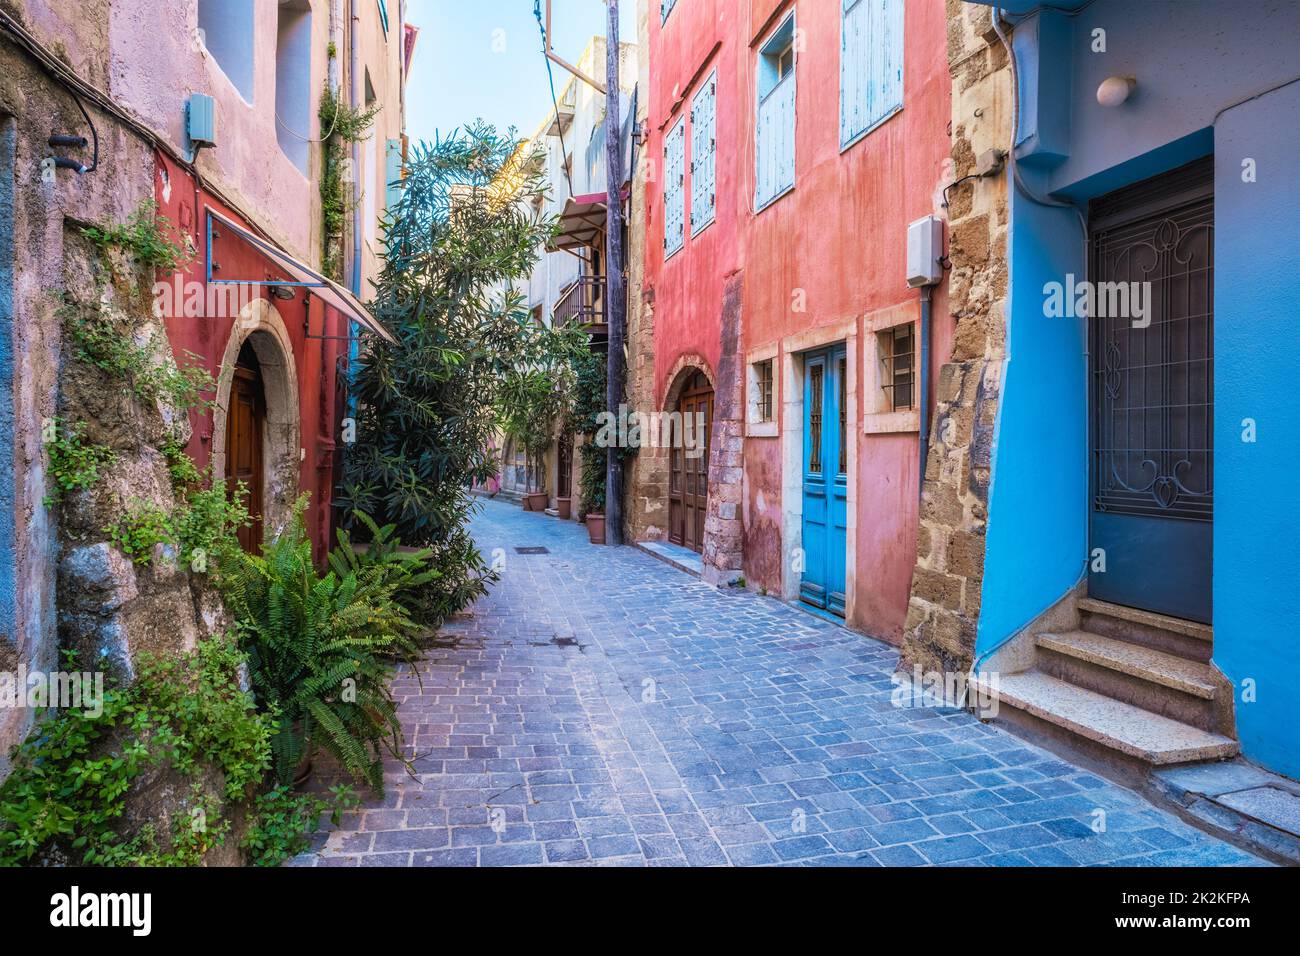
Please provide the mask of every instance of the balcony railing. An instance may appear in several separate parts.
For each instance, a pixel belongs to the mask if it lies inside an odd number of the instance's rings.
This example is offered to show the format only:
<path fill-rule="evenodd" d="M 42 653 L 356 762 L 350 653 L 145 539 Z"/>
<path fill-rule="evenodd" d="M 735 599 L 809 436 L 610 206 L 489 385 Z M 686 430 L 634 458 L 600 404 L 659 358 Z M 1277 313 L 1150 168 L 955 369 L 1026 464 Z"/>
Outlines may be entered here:
<path fill-rule="evenodd" d="M 587 326 L 592 337 L 605 336 L 609 332 L 604 308 L 606 292 L 606 278 L 602 276 L 581 276 L 563 291 L 553 311 L 553 320 L 556 325 L 563 325 L 573 322 Z"/>

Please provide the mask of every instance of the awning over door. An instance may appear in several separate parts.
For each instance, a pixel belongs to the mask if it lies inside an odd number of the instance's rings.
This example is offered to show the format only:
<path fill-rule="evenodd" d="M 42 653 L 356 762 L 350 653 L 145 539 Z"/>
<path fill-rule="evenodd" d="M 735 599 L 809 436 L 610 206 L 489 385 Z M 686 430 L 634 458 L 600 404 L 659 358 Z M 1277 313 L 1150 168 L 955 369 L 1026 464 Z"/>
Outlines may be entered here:
<path fill-rule="evenodd" d="M 255 234 L 206 205 L 208 238 L 207 249 L 206 278 L 209 283 L 251 285 L 292 285 L 312 288 L 320 299 L 349 318 L 392 344 L 397 341 L 351 292 L 295 258 L 273 243 Z M 293 281 L 273 283 L 262 280 L 218 279 L 213 277 L 212 235 L 215 222 L 231 234 L 236 235 L 284 269 Z"/>
<path fill-rule="evenodd" d="M 558 232 L 548 245 L 548 251 L 562 251 L 601 246 L 603 242 L 607 218 L 606 192 L 570 197 L 559 220 Z"/>

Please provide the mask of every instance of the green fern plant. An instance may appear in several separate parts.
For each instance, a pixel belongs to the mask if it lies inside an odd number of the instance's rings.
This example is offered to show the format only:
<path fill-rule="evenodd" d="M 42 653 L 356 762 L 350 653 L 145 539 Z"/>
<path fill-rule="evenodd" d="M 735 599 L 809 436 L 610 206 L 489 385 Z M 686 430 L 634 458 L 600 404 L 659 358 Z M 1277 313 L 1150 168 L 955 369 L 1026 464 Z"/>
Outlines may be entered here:
<path fill-rule="evenodd" d="M 354 545 L 349 532 L 343 529 L 337 531 L 338 544 L 329 555 L 329 565 L 340 579 L 352 574 L 360 578 L 376 578 L 392 585 L 394 598 L 416 621 L 420 621 L 428 599 L 428 585 L 441 578 L 441 571 L 431 566 L 435 552 L 431 547 L 420 550 L 402 548 L 400 539 L 395 535 L 396 525 L 391 523 L 381 527 L 364 511 L 352 511 L 352 520 L 366 526 L 368 541 L 361 545 Z"/>
<path fill-rule="evenodd" d="M 386 753 L 406 763 L 403 751 L 404 739 L 395 701 L 388 686 L 394 656 L 412 660 L 418 651 L 413 639 L 417 627 L 406 609 L 393 597 L 397 584 L 386 575 L 350 569 L 345 573 L 316 574 L 302 516 L 306 501 L 300 498 L 286 531 L 267 543 L 261 556 L 242 554 L 222 580 L 228 605 L 237 617 L 249 658 L 256 694 L 279 714 L 272 744 L 276 774 L 282 783 L 289 783 L 304 754 L 318 746 L 332 754 L 346 771 L 381 792 L 383 788 L 383 759 Z"/>

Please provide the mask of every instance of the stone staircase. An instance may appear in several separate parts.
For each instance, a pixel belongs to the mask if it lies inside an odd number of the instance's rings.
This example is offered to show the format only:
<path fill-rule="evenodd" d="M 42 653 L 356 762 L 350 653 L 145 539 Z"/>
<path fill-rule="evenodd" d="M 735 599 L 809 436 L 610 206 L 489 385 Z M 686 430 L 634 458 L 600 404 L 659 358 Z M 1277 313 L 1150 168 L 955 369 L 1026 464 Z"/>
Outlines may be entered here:
<path fill-rule="evenodd" d="M 1117 762 L 1142 772 L 1150 767 L 1231 758 L 1240 751 L 1233 736 L 1232 685 L 1210 663 L 1213 631 L 1209 626 L 1082 597 L 1077 602 L 1079 629 L 1054 633 L 1036 633 L 1033 666 L 1018 673 L 998 673 L 998 684 L 976 682 L 981 693 L 997 697 L 1003 717 L 1038 734 L 1053 737 L 1107 763 Z"/>

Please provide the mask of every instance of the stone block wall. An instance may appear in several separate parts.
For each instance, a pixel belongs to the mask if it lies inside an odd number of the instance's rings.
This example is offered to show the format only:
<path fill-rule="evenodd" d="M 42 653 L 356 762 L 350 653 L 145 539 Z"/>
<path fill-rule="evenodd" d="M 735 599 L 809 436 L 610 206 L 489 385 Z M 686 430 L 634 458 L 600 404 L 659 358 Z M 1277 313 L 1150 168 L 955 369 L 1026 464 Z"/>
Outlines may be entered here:
<path fill-rule="evenodd" d="M 949 191 L 950 310 L 956 327 L 951 360 L 943 365 L 935 400 L 921 508 L 917 562 L 913 575 L 900 668 L 964 672 L 973 661 L 982 589 L 992 451 L 1005 351 L 1005 306 L 1007 291 L 1008 177 L 1003 175 L 970 181 Z M 1009 149 L 1011 134 L 1011 75 L 1005 52 L 992 27 L 990 7 L 948 0 L 948 53 L 953 86 L 951 129 L 955 180 L 972 172 L 978 156 L 990 148 Z"/>

